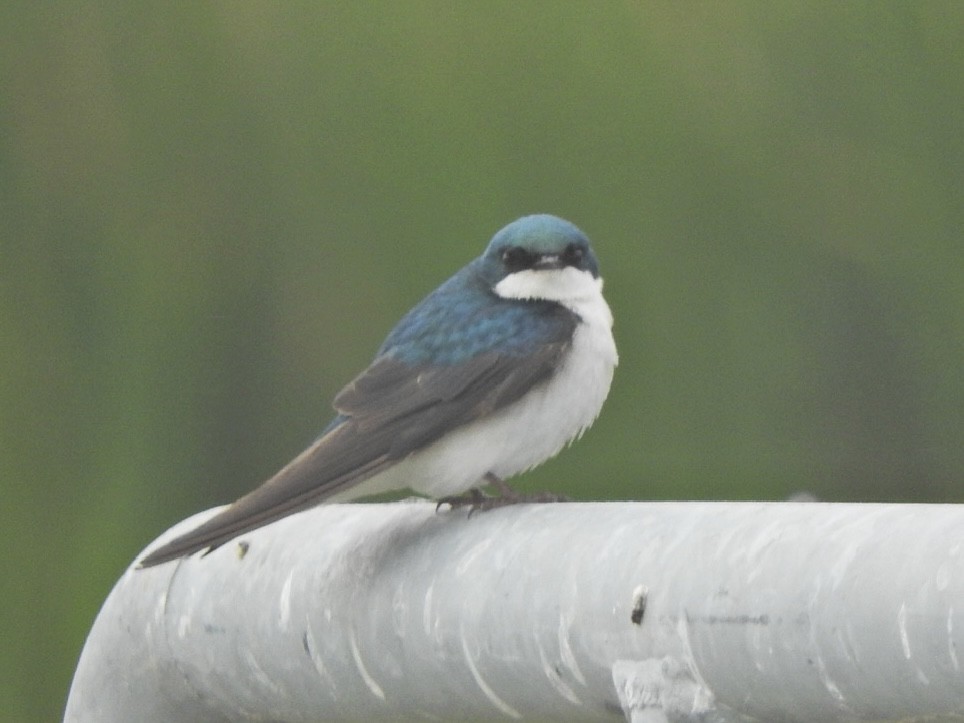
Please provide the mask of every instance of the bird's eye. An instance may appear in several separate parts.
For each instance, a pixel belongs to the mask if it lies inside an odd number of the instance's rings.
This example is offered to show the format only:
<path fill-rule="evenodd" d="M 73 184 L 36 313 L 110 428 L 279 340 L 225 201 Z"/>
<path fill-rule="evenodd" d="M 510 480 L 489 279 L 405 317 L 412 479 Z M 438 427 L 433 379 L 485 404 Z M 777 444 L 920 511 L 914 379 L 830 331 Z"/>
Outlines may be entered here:
<path fill-rule="evenodd" d="M 533 263 L 532 255 L 523 249 L 518 247 L 508 247 L 502 253 L 502 260 L 508 271 L 513 272 L 526 269 L 531 267 Z"/>
<path fill-rule="evenodd" d="M 580 266 L 584 256 L 584 249 L 580 246 L 576 244 L 569 244 L 563 252 L 562 259 L 565 265 L 578 267 Z"/>

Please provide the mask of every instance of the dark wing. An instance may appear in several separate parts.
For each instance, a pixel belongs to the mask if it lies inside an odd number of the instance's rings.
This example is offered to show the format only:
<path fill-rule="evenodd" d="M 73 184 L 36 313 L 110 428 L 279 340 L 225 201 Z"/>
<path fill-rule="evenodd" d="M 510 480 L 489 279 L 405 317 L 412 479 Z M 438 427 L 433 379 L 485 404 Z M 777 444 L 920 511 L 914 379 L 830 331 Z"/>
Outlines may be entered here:
<path fill-rule="evenodd" d="M 150 553 L 140 563 L 141 568 L 158 564 L 207 548 L 213 549 L 239 535 L 316 504 L 375 475 L 415 451 L 435 442 L 445 432 L 511 404 L 535 385 L 548 379 L 557 369 L 571 340 L 571 326 L 568 334 L 542 344 L 534 353 L 506 355 L 489 350 L 465 362 L 442 366 L 410 365 L 389 356 L 380 357 L 335 398 L 335 407 L 345 418 L 266 482 L 205 523 Z"/>

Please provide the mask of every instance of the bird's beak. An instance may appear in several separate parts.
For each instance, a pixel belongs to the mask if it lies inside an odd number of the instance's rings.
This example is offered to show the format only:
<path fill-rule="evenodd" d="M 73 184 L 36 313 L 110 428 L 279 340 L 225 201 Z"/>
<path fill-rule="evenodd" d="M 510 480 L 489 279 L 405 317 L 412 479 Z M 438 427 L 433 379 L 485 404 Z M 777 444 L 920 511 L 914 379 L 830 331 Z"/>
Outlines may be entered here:
<path fill-rule="evenodd" d="M 537 258 L 535 262 L 532 266 L 532 270 L 546 270 L 559 269 L 563 268 L 564 264 L 560 255 L 558 254 L 543 254 Z"/>

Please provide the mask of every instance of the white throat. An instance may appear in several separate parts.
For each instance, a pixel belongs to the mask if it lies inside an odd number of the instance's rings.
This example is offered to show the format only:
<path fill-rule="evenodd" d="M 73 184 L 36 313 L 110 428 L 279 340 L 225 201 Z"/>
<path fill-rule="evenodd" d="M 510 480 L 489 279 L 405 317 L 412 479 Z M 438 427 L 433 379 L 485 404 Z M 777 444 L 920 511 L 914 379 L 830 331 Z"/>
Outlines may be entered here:
<path fill-rule="evenodd" d="M 603 280 L 592 276 L 589 272 L 568 266 L 561 269 L 537 270 L 528 269 L 510 274 L 500 281 L 494 288 L 495 293 L 502 298 L 554 301 L 560 303 L 580 316 L 584 322 L 610 329 L 613 322 L 611 312 L 602 295 Z"/>

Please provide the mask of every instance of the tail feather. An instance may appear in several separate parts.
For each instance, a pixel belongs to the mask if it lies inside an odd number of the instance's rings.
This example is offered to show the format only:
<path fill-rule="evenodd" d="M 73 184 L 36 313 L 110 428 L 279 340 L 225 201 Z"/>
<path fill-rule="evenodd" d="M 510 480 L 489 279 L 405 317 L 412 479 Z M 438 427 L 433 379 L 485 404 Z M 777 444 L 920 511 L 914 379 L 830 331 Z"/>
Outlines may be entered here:
<path fill-rule="evenodd" d="M 239 499 L 224 511 L 199 526 L 152 551 L 140 561 L 138 567 L 145 568 L 172 561 L 205 549 L 209 552 L 239 535 L 249 532 L 296 512 L 318 505 L 334 495 L 367 479 L 387 468 L 391 463 L 384 454 L 333 479 L 324 480 L 322 468 L 324 454 L 319 454 L 317 442 L 262 485 Z"/>

